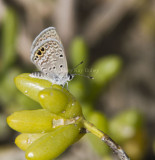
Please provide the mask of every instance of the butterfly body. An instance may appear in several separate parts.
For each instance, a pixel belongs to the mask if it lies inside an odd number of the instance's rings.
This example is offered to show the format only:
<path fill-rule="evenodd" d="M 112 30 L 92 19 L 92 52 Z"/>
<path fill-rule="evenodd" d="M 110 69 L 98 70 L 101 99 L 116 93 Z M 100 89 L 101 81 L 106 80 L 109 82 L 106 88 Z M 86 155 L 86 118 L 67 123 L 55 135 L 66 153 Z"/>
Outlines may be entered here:
<path fill-rule="evenodd" d="M 63 86 L 74 77 L 74 76 L 68 73 L 68 68 L 63 46 L 59 37 L 54 27 L 49 27 L 41 32 L 35 39 L 32 44 L 31 51 L 31 60 L 39 70 L 40 71 L 38 74 L 35 72 L 30 75 L 31 77 L 35 77 L 48 80 L 52 82 L 54 84 L 63 85 Z"/>

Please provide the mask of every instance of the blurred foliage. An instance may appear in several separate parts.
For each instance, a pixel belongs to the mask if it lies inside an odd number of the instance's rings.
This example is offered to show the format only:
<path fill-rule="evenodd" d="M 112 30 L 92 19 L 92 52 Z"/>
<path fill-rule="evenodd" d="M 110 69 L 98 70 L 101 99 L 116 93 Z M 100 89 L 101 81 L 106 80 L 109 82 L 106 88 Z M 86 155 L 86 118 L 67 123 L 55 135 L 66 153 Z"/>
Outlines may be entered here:
<path fill-rule="evenodd" d="M 21 110 L 22 109 L 31 107 L 29 108 L 33 109 L 39 107 L 35 102 L 28 98 L 24 96 L 18 91 L 14 85 L 14 77 L 23 72 L 24 68 L 20 68 L 22 67 L 18 64 L 18 59 L 16 52 L 16 42 L 18 31 L 17 33 L 18 27 L 18 17 L 16 12 L 13 8 L 9 7 L 6 10 L 4 19 L 3 19 L 1 32 L 2 32 L 1 40 L 2 44 L 1 49 L 1 55 L 0 80 L 0 102 L 6 112 L 10 113 L 11 112 L 15 110 L 19 110 L 19 106 Z"/>
<path fill-rule="evenodd" d="M 132 110 L 128 110 L 122 113 L 121 113 L 112 119 L 111 119 L 109 124 L 110 132 L 111 137 L 116 140 L 119 144 L 121 144 L 129 155 L 131 159 L 142 159 L 146 153 L 147 147 L 147 135 L 144 126 L 144 116 L 137 110 L 136 110 L 130 109 Z M 142 150 L 143 152 L 143 153 L 141 152 Z"/>
<path fill-rule="evenodd" d="M 146 152 L 140 152 L 147 149 L 146 139 L 147 135 L 145 134 L 144 123 L 144 118 L 142 114 L 137 110 L 128 110 L 123 112 L 115 117 L 108 119 L 106 117 L 103 113 L 95 110 L 95 105 L 101 93 L 101 91 L 105 90 L 107 85 L 118 75 L 122 67 L 122 61 L 119 57 L 114 55 L 110 55 L 99 59 L 94 62 L 90 68 L 86 64 L 80 66 L 80 70 L 86 71 L 79 74 L 87 73 L 94 77 L 93 80 L 85 78 L 79 80 L 79 78 L 70 82 L 69 89 L 80 101 L 82 103 L 83 111 L 84 115 L 88 121 L 92 122 L 95 126 L 109 135 L 126 149 L 126 151 L 132 159 L 140 160 L 144 156 Z M 75 53 L 75 55 L 70 57 L 70 61 L 76 66 L 77 60 L 82 61 L 81 57 L 87 57 L 87 64 L 89 60 L 88 48 L 83 49 L 86 45 L 82 38 L 77 37 L 73 41 L 71 45 L 71 55 Z M 109 158 L 109 148 L 104 144 L 96 137 L 93 135 L 87 135 L 88 138 L 91 145 L 97 153 L 104 157 Z M 85 87 L 85 92 L 81 89 Z M 76 52 L 78 47 L 78 53 Z M 78 54 L 83 56 L 78 56 Z M 78 69 L 76 70 L 78 74 Z"/>
<path fill-rule="evenodd" d="M 0 38 L 1 44 L 0 53 L 1 51 L 0 58 L 1 56 L 0 65 L 0 108 L 3 112 L 1 114 L 1 119 L 4 118 L 4 120 L 1 120 L 0 127 L 0 141 L 4 141 L 8 139 L 8 136 L 10 136 L 9 131 L 10 131 L 6 123 L 5 119 L 6 116 L 16 110 L 29 109 L 33 109 L 40 108 L 40 107 L 37 103 L 30 99 L 22 95 L 16 88 L 14 84 L 14 77 L 21 73 L 25 70 L 24 66 L 23 69 L 18 62 L 18 58 L 16 52 L 17 52 L 16 47 L 16 43 L 18 32 L 18 27 L 19 23 L 18 20 L 18 16 L 16 12 L 13 8 L 9 7 L 6 10 L 4 18 L 3 18 L 1 30 L 2 35 Z"/>
<path fill-rule="evenodd" d="M 2 58 L 1 62 L 1 66 L 0 70 L 2 73 L 8 69 L 15 61 L 16 57 L 16 50 L 15 52 L 16 44 L 17 33 L 18 25 L 18 18 L 16 13 L 15 10 L 9 7 L 8 7 L 5 14 L 6 14 L 3 21 L 2 30 L 2 35 L 1 39 L 2 43 L 2 50 L 1 52 L 3 53 L 1 58 Z"/>
<path fill-rule="evenodd" d="M 85 62 L 81 65 L 77 67 L 79 68 L 75 68 L 75 71 L 79 71 L 81 75 L 83 72 L 84 74 L 84 69 L 86 68 L 88 61 L 88 48 L 85 43 L 83 38 L 81 37 L 76 37 L 72 42 L 70 48 L 70 53 L 71 51 L 70 57 L 72 65 L 73 66 L 77 66 L 75 65 L 79 64 L 79 62 L 83 61 Z"/>

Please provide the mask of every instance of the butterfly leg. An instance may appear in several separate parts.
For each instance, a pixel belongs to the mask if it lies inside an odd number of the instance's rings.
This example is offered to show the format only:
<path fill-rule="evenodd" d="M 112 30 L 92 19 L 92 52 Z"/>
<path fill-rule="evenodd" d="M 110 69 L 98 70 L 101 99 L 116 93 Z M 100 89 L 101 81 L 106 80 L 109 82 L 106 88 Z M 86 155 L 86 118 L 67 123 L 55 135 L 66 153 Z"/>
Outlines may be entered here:
<path fill-rule="evenodd" d="M 68 82 L 67 82 L 63 85 L 62 85 L 64 89 L 66 83 L 66 88 L 68 91 Z"/>

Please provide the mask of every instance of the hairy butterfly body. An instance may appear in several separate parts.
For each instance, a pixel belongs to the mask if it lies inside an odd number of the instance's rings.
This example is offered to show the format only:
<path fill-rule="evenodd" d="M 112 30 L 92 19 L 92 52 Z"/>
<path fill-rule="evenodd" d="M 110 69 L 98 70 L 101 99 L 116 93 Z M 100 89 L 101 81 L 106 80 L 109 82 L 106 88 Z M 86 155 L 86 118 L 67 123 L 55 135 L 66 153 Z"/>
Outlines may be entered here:
<path fill-rule="evenodd" d="M 74 76 L 68 73 L 68 68 L 65 54 L 63 46 L 61 41 L 54 27 L 49 27 L 41 32 L 35 39 L 32 44 L 31 51 L 31 60 L 39 70 L 41 72 L 35 72 L 30 74 L 31 77 L 37 77 L 35 78 L 45 79 L 51 81 L 53 85 L 54 84 L 63 85 L 63 86 L 74 77 Z"/>

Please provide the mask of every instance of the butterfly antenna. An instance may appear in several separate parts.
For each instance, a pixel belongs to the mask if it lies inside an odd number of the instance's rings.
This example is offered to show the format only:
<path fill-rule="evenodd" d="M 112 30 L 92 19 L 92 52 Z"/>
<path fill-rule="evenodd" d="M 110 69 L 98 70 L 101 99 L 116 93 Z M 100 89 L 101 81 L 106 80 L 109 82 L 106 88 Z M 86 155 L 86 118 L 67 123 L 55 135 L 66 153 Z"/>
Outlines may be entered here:
<path fill-rule="evenodd" d="M 79 64 L 74 67 L 73 68 L 70 72 L 71 74 L 75 69 L 76 68 L 80 65 L 84 63 L 82 60 Z"/>
<path fill-rule="evenodd" d="M 84 75 L 78 74 L 74 74 L 72 75 L 77 75 L 91 79 L 94 79 L 94 77 Z"/>

